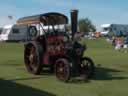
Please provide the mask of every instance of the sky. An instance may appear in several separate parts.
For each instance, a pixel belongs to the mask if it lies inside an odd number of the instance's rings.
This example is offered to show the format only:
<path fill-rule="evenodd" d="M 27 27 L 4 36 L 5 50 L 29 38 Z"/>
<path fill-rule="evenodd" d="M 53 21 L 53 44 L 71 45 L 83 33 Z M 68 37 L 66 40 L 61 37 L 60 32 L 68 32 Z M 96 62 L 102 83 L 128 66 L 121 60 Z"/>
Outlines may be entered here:
<path fill-rule="evenodd" d="M 98 28 L 100 28 L 100 25 L 103 24 L 109 24 L 113 23 L 124 24 L 128 24 L 128 0 L 0 0 L 0 26 L 3 26 L 9 24 L 15 23 L 17 19 L 21 17 L 35 15 L 35 14 L 39 14 L 47 12 L 60 12 L 64 14 L 69 17 L 70 17 L 70 10 L 73 9 L 78 9 L 79 11 L 79 18 L 84 18 L 88 17 L 96 26 Z M 11 20 L 7 17 L 11 15 L 12 17 L 13 15 L 13 19 L 11 19 Z"/>

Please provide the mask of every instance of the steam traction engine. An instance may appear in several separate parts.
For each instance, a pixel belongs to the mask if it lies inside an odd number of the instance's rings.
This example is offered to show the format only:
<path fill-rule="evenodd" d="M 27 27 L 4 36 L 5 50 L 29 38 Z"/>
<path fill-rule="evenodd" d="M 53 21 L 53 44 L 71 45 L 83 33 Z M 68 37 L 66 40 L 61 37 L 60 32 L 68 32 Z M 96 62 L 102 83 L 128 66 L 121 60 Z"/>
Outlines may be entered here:
<path fill-rule="evenodd" d="M 83 54 L 86 48 L 84 45 L 82 45 L 75 40 L 74 37 L 74 36 L 77 31 L 77 15 L 78 11 L 76 10 L 72 10 L 71 13 L 71 22 L 72 36 L 68 36 L 70 35 L 66 32 L 66 26 L 64 26 L 68 23 L 68 19 L 65 15 L 58 13 L 47 13 L 39 15 L 34 16 L 24 17 L 18 20 L 17 23 L 19 26 L 26 25 L 28 26 L 28 32 L 33 33 L 39 33 L 39 35 L 26 44 L 25 43 L 24 58 L 25 64 L 28 71 L 33 74 L 40 74 L 44 67 L 49 67 L 50 71 L 55 73 L 57 78 L 60 80 L 65 82 L 69 80 L 71 77 L 84 76 L 86 79 L 92 77 L 94 72 L 94 66 L 93 62 L 90 58 L 86 57 L 83 57 Z M 42 31 L 43 33 L 44 34 L 40 35 Z"/>

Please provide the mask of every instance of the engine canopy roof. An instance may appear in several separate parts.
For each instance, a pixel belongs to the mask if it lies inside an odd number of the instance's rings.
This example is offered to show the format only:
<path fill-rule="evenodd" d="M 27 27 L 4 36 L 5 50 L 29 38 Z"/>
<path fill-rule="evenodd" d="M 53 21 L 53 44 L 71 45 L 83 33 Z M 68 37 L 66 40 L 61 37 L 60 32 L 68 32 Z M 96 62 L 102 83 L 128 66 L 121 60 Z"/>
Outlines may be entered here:
<path fill-rule="evenodd" d="M 68 19 L 67 16 L 64 15 L 60 13 L 54 12 L 50 12 L 48 13 L 42 14 L 30 16 L 25 17 L 21 18 L 17 21 L 17 25 L 27 25 L 34 24 L 43 23 L 44 26 L 53 25 L 67 24 L 68 23 Z"/>

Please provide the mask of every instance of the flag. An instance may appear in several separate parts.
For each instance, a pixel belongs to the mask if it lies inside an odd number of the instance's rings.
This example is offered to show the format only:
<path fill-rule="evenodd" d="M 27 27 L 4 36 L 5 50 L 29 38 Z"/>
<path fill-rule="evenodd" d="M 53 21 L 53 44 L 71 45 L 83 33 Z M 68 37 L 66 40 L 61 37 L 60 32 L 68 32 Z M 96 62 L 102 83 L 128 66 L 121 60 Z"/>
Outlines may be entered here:
<path fill-rule="evenodd" d="M 12 20 L 10 19 L 12 19 L 14 18 L 10 15 L 9 14 L 8 19 Z"/>

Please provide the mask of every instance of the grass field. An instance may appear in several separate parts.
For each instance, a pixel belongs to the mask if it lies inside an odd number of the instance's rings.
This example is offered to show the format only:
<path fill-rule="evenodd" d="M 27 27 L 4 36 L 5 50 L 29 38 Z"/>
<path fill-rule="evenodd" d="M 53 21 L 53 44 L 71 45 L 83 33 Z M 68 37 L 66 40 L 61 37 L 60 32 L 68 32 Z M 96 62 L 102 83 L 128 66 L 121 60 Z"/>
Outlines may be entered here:
<path fill-rule="evenodd" d="M 56 79 L 54 75 L 44 75 L 36 76 L 29 74 L 26 70 L 24 66 L 23 55 L 23 44 L 9 43 L 0 43 L 0 96 L 128 96 L 128 53 L 124 53 L 113 50 L 115 49 L 103 39 L 98 39 L 96 40 L 86 40 L 87 45 L 88 49 L 85 53 L 85 55 L 90 57 L 94 60 L 96 67 L 95 77 L 91 80 L 88 81 L 90 82 L 77 81 L 68 83 L 64 83 L 57 80 Z"/>

